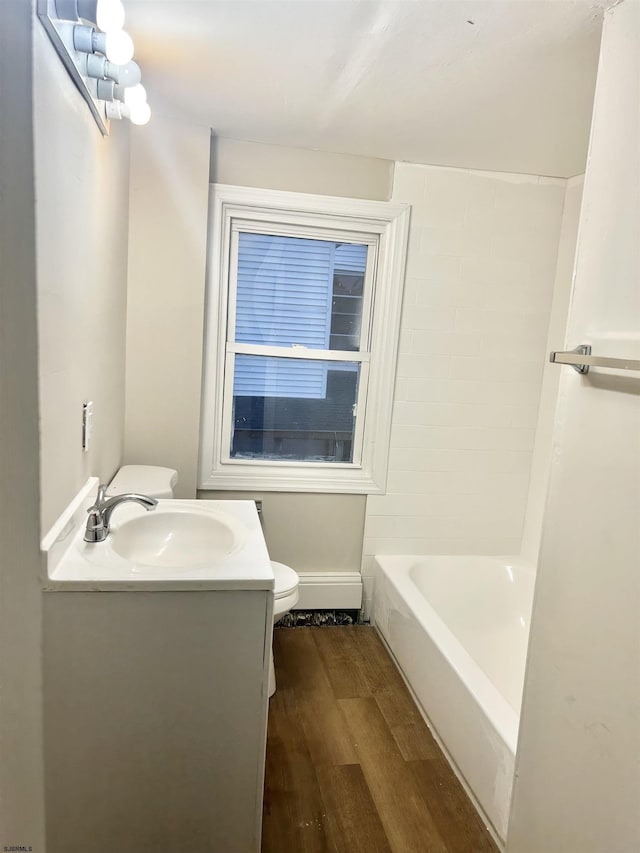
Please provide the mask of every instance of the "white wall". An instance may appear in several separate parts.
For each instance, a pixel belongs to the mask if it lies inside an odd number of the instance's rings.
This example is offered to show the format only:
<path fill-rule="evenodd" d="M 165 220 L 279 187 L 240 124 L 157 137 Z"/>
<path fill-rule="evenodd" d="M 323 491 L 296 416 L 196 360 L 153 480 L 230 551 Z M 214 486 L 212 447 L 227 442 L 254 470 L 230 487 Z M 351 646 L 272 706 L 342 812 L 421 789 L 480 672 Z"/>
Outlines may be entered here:
<path fill-rule="evenodd" d="M 131 138 L 130 224 L 127 320 L 126 404 L 125 462 L 132 464 L 153 464 L 177 468 L 179 476 L 176 497 L 195 497 L 200 406 L 209 167 L 210 129 L 156 117 Z"/>
<path fill-rule="evenodd" d="M 104 139 L 84 101 L 55 52 L 40 22 L 35 26 L 35 60 L 34 105 L 39 334 L 41 459 L 41 513 L 43 533 L 48 529 L 91 474 L 107 480 L 120 463 L 123 443 L 126 283 L 128 215 L 128 140 L 125 123 L 112 123 L 112 135 Z M 94 401 L 94 434 L 90 452 L 81 452 L 81 406 L 86 399 Z"/>
<path fill-rule="evenodd" d="M 413 204 L 393 420 L 387 495 L 368 498 L 363 573 L 371 575 L 374 554 L 445 553 L 509 554 L 519 552 L 529 480 L 555 272 L 565 181 L 557 179 L 397 164 L 392 200 Z"/>
<path fill-rule="evenodd" d="M 553 467 L 545 514 L 522 715 L 508 847 L 509 853 L 629 853 L 640 849 L 638 757 L 640 753 L 640 649 L 638 619 L 640 600 L 640 443 L 639 374 L 618 374 L 595 369 L 585 378 L 567 367 L 561 368 L 560 398 L 553 439 Z M 640 4 L 635 0 L 625 0 L 606 13 L 581 220 L 575 282 L 567 338 L 569 344 L 591 343 L 596 355 L 640 358 L 639 155 Z"/>
<path fill-rule="evenodd" d="M 34 853 L 44 853 L 44 817 L 42 779 L 41 596 L 39 585 L 39 492 L 36 288 L 32 102 L 32 30 L 33 14 L 32 3 L 16 0 L 0 3 L 0 233 L 0 849 L 19 844 L 31 845 Z"/>
<path fill-rule="evenodd" d="M 237 499 L 262 500 L 262 517 L 263 531 L 271 559 L 293 567 L 298 572 L 360 572 L 366 499 L 364 495 L 243 491 L 200 491 L 197 496 L 202 499 Z"/>
<path fill-rule="evenodd" d="M 552 448 L 552 439 L 561 373 L 547 358 L 545 359 L 532 463 L 521 550 L 522 557 L 529 565 L 537 566 L 543 517 L 550 475 Z M 568 179 L 565 191 L 555 280 L 545 355 L 554 350 L 564 350 L 570 300 L 573 283 L 573 276 L 580 211 L 584 181 L 584 175 Z"/>
<path fill-rule="evenodd" d="M 211 147 L 211 181 L 235 185 L 367 199 L 388 200 L 391 194 L 394 169 L 394 162 L 382 159 L 222 138 L 213 136 Z"/>

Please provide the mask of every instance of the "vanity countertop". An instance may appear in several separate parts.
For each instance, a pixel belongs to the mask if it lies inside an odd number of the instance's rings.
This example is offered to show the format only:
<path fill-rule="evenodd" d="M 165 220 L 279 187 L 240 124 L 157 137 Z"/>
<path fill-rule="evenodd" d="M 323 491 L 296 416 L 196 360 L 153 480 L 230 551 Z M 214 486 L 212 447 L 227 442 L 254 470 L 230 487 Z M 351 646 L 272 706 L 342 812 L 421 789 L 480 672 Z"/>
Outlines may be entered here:
<path fill-rule="evenodd" d="M 230 553 L 185 566 L 138 564 L 117 551 L 118 533 L 129 523 L 146 516 L 147 510 L 135 503 L 122 503 L 113 514 L 110 534 L 104 542 L 88 543 L 83 540 L 87 509 L 91 504 L 95 490 L 92 483 L 87 486 L 43 540 L 44 569 L 43 586 L 48 590 L 142 591 L 165 590 L 273 590 L 274 577 L 256 506 L 253 501 L 223 500 L 159 500 L 157 509 L 147 514 L 156 516 L 154 522 L 167 513 L 186 516 L 192 513 L 202 520 L 230 517 L 241 534 L 237 544 Z M 171 546 L 171 533 L 165 535 L 167 547 Z"/>

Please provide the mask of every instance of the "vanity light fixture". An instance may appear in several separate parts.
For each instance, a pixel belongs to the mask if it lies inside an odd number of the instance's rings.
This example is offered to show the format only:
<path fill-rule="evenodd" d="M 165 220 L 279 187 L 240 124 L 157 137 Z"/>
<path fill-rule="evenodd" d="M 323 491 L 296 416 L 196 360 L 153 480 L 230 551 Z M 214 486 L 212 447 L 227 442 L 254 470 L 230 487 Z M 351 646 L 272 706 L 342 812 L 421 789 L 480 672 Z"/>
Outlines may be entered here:
<path fill-rule="evenodd" d="M 108 135 L 109 120 L 127 118 L 134 124 L 147 124 L 151 114 L 146 98 L 146 92 L 141 83 L 141 72 L 137 63 L 133 61 L 134 47 L 132 39 L 123 29 L 126 14 L 121 0 L 37 0 L 38 15 L 59 55 L 90 108 L 103 134 Z"/>

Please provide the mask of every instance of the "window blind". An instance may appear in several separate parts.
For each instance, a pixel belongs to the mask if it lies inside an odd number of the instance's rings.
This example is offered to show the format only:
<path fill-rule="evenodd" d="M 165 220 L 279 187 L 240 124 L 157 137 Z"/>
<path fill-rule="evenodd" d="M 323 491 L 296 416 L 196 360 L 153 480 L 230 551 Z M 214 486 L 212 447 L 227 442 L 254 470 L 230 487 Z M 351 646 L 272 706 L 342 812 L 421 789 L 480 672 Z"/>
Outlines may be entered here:
<path fill-rule="evenodd" d="M 334 271 L 347 272 L 364 275 L 366 267 L 367 250 L 367 246 L 362 244 L 339 244 L 336 248 L 334 262 Z"/>
<path fill-rule="evenodd" d="M 240 232 L 239 236 L 236 302 L 236 342 L 276 346 L 299 346 L 317 349 L 328 349 L 330 333 L 334 259 L 336 248 L 335 242 Z M 320 398 L 326 395 L 326 364 L 322 362 L 257 357 L 237 356 L 235 364 L 234 396 L 266 396 Z"/>

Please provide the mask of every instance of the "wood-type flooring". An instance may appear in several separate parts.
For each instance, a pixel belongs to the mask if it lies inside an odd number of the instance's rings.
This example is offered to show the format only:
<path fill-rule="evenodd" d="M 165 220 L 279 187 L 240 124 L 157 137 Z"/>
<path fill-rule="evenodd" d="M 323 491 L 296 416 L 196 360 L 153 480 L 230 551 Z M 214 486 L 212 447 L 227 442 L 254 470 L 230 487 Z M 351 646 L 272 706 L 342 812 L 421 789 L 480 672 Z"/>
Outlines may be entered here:
<path fill-rule="evenodd" d="M 270 701 L 264 807 L 262 853 L 496 853 L 497 848 L 422 719 L 408 691 L 375 630 L 368 626 L 274 629 L 274 645 L 277 691 Z"/>

